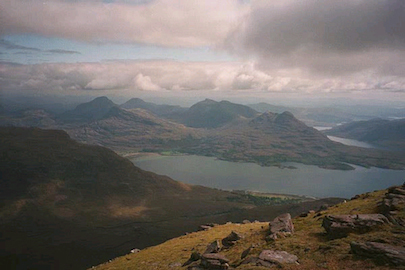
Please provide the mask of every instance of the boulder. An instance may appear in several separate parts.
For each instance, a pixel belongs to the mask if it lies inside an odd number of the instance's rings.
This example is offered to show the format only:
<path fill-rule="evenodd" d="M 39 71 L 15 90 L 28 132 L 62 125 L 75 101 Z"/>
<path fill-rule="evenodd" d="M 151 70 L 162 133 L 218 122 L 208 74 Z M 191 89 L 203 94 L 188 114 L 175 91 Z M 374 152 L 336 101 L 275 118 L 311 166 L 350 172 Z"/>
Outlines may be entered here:
<path fill-rule="evenodd" d="M 293 234 L 294 232 L 294 226 L 291 217 L 292 216 L 288 213 L 279 216 L 274 219 L 273 221 L 269 222 L 269 234 L 266 238 L 266 240 L 276 240 L 277 238 L 281 236 L 285 236 L 288 234 Z"/>
<path fill-rule="evenodd" d="M 201 256 L 201 254 L 197 252 L 193 252 L 190 256 L 190 258 L 182 265 L 183 267 L 188 265 L 192 264 L 192 263 L 197 261 L 200 260 Z"/>
<path fill-rule="evenodd" d="M 239 240 L 244 237 L 242 235 L 236 232 L 232 231 L 228 236 L 223 239 L 222 239 L 221 243 L 222 242 L 223 247 L 228 248 L 232 246 Z"/>
<path fill-rule="evenodd" d="M 290 254 L 284 251 L 263 250 L 260 254 L 259 257 L 249 257 L 242 261 L 240 265 L 248 264 L 252 264 L 252 265 L 265 267 L 272 268 L 277 266 L 282 267 L 282 265 L 289 264 L 299 264 L 298 261 L 298 257 L 292 254 Z"/>
<path fill-rule="evenodd" d="M 207 269 L 229 269 L 229 259 L 222 255 L 217 253 L 211 253 L 209 254 L 203 254 L 201 258 L 201 266 Z"/>
<path fill-rule="evenodd" d="M 356 242 L 352 242 L 350 243 L 352 253 L 361 256 L 372 258 L 379 262 L 388 263 L 392 265 L 399 266 L 405 266 L 405 248 L 403 247 L 395 246 L 387 244 L 375 242 L 366 242 L 362 243 Z"/>
<path fill-rule="evenodd" d="M 328 215 L 323 218 L 322 227 L 324 227 L 330 238 L 334 239 L 337 238 L 346 237 L 350 233 L 364 233 L 376 228 L 380 227 L 385 224 L 389 224 L 388 219 L 384 215 L 380 214 L 360 214 L 356 215 Z"/>
<path fill-rule="evenodd" d="M 217 240 L 213 242 L 208 245 L 204 253 L 204 254 L 211 253 L 218 253 L 221 249 L 220 243 L 219 240 Z"/>
<path fill-rule="evenodd" d="M 259 259 L 268 262 L 273 263 L 278 265 L 289 264 L 297 264 L 298 262 L 298 257 L 292 254 L 290 254 L 285 251 L 284 251 L 283 251 L 263 250 L 259 255 Z"/>

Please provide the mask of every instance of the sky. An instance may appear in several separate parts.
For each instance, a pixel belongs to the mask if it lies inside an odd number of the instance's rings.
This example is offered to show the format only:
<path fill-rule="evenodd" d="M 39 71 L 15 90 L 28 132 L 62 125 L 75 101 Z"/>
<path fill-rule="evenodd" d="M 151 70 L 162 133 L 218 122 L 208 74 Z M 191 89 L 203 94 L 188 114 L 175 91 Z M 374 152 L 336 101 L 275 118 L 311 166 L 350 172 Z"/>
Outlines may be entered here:
<path fill-rule="evenodd" d="M 160 97 L 174 100 L 182 98 L 190 100 L 204 98 L 236 100 L 250 102 L 254 101 L 326 99 L 373 100 L 391 102 L 405 102 L 405 0 L 219 0 L 0 0 L 0 87 L 2 94 L 39 96 L 44 95 L 62 96 L 67 95 L 133 97 Z"/>

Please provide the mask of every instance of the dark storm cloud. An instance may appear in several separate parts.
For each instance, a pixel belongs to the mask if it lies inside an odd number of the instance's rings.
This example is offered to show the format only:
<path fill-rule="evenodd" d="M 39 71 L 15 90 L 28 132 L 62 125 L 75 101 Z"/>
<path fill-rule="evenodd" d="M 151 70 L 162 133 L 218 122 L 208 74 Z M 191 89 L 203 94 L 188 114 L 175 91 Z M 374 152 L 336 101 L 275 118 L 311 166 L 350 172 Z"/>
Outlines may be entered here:
<path fill-rule="evenodd" d="M 227 42 L 228 46 L 236 52 L 257 56 L 262 65 L 272 67 L 304 68 L 314 71 L 338 74 L 376 68 L 381 65 L 387 71 L 390 62 L 405 58 L 405 1 L 401 0 L 309 0 L 304 1 L 296 0 L 286 0 L 284 1 L 258 1 L 252 7 L 252 11 L 242 26 L 231 35 Z"/>

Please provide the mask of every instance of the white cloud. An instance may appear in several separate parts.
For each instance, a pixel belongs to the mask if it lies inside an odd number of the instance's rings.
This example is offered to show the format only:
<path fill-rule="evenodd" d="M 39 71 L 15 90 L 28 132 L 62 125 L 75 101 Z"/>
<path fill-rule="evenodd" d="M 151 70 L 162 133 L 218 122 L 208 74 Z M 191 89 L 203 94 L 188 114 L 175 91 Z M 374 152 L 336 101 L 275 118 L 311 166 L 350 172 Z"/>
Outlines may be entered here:
<path fill-rule="evenodd" d="M 16 0 L 0 0 L 0 35 L 28 33 L 54 37 L 59 37 L 91 42 L 125 42 L 151 44 L 162 46 L 187 47 L 210 46 L 222 41 L 247 9 L 247 5 L 237 0 L 212 0 L 202 1 L 192 0 L 188 1 L 176 0 L 136 1 L 132 4 L 128 1 L 118 1 L 110 3 L 104 3 L 100 1 L 17 0 Z"/>
<path fill-rule="evenodd" d="M 405 88 L 405 78 L 396 76 L 384 76 L 371 72 L 366 72 L 331 78 L 325 78 L 304 74 L 298 71 L 272 70 L 265 72 L 259 69 L 252 63 L 222 62 L 193 62 L 157 61 L 114 61 L 99 63 L 70 63 L 27 65 L 19 65 L 7 63 L 0 63 L 0 84 L 3 92 L 14 93 L 27 93 L 34 92 L 38 93 L 67 94 L 89 91 L 108 91 L 132 93 L 139 91 L 153 91 L 155 94 L 186 91 L 201 91 L 223 93 L 276 93 L 332 93 L 358 91 L 369 93 L 378 91 L 395 92 Z"/>
<path fill-rule="evenodd" d="M 134 79 L 133 81 L 136 88 L 136 89 L 148 91 L 157 91 L 162 89 L 158 86 L 159 85 L 154 84 L 149 76 L 145 76 L 141 73 L 139 73 Z"/>

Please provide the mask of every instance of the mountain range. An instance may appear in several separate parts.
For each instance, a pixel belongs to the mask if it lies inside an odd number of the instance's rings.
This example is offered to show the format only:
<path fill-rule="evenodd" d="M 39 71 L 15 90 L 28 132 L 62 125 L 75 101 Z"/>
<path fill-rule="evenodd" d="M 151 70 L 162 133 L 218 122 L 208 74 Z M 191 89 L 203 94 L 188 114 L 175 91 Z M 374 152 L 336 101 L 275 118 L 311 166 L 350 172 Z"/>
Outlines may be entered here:
<path fill-rule="evenodd" d="M 63 129 L 75 140 L 87 143 L 106 146 L 121 153 L 145 151 L 150 152 L 170 151 L 191 154 L 211 156 L 226 160 L 254 162 L 265 166 L 274 165 L 289 161 L 315 165 L 331 169 L 353 169 L 348 163 L 364 166 L 372 166 L 396 169 L 405 168 L 405 158 L 399 154 L 373 149 L 364 149 L 346 146 L 329 140 L 325 135 L 295 118 L 293 114 L 288 112 L 278 113 L 265 112 L 259 113 L 247 106 L 226 101 L 219 102 L 207 99 L 196 104 L 187 109 L 174 109 L 174 114 L 166 113 L 164 117 L 152 112 L 164 105 L 156 106 L 137 100 L 133 100 L 124 106 L 128 108 L 130 104 L 137 104 L 147 108 L 151 107 L 155 109 L 125 109 L 115 104 L 106 97 L 100 97 L 88 102 L 79 105 L 74 109 L 53 117 L 47 112 L 37 110 L 34 117 L 29 113 L 25 112 L 16 117 L 1 116 L 0 125 L 35 126 L 46 128 Z"/>

